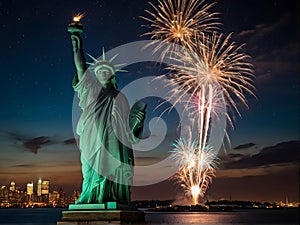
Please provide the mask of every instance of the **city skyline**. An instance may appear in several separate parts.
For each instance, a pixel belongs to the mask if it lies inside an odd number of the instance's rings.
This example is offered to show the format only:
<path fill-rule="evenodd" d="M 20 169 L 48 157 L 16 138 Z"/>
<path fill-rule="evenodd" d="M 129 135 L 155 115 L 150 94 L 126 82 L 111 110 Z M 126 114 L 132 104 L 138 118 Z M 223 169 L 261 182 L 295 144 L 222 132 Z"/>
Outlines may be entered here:
<path fill-rule="evenodd" d="M 29 195 L 33 194 L 34 193 L 38 196 L 45 195 L 49 194 L 50 186 L 50 181 L 48 180 L 43 180 L 39 177 L 36 183 L 36 185 L 33 184 L 35 184 L 32 180 L 22 184 L 20 185 L 24 186 L 23 189 L 19 186 L 17 186 L 18 182 L 15 182 L 13 179 L 10 183 L 9 188 L 10 191 L 22 190 L 25 191 L 25 189 L 28 195 L 28 189 L 30 193 Z M 0 186 L 3 188 L 7 186 L 8 185 L 2 184 L 0 182 Z"/>
<path fill-rule="evenodd" d="M 55 202 L 60 198 L 60 195 L 63 195 L 65 197 L 70 196 L 74 196 L 70 203 L 74 203 L 78 197 L 80 193 L 78 190 L 74 190 L 71 194 L 64 191 L 63 186 L 58 189 L 53 188 L 49 188 L 49 180 L 42 180 L 47 182 L 47 189 L 43 188 L 48 192 L 42 192 L 40 195 L 38 189 L 39 189 L 38 185 L 42 179 L 40 177 L 36 183 L 37 188 L 35 192 L 34 186 L 34 182 L 29 182 L 26 187 L 22 189 L 20 186 L 16 186 L 17 183 L 15 181 L 11 181 L 10 186 L 2 185 L 2 187 L 0 183 L 0 207 L 4 205 L 1 204 L 8 203 L 3 198 L 1 192 L 6 189 L 13 193 L 22 191 L 21 192 L 25 194 L 23 195 L 30 196 L 26 199 L 24 199 L 20 202 L 18 202 L 19 206 L 26 202 L 34 205 L 35 203 L 43 202 L 48 205 L 37 205 L 38 207 L 49 206 Z M 234 199 L 228 198 L 230 199 L 206 199 L 198 204 L 203 205 L 208 203 L 206 202 L 211 202 L 211 204 L 216 204 L 216 202 L 247 202 L 260 203 L 265 205 L 265 207 L 272 204 L 278 207 L 300 207 L 300 202 L 293 202 L 289 201 L 288 195 L 285 198 L 279 201 L 272 202 L 260 201 L 254 201 Z M 179 202 L 175 199 L 167 199 L 163 200 L 151 199 L 137 200 L 133 199 L 133 202 L 169 202 L 173 205 L 190 205 L 190 202 Z M 38 198 L 42 195 L 47 197 L 45 198 Z M 16 207 L 16 205 L 11 205 L 12 207 Z M 38 199 L 34 199 L 35 196 Z M 65 202 L 63 205 L 66 206 Z M 50 199 L 52 195 L 52 200 Z M 10 194 L 7 196 L 11 196 Z M 267 205 L 264 203 L 268 203 Z M 256 208 L 257 206 L 253 207 Z"/>
<path fill-rule="evenodd" d="M 70 192 L 81 189 L 82 180 L 79 150 L 74 139 L 73 110 L 74 93 L 71 84 L 75 70 L 73 63 L 71 42 L 67 27 L 75 13 L 85 12 L 85 17 L 81 20 L 84 27 L 83 39 L 85 52 L 98 57 L 104 46 L 107 51 L 124 44 L 149 38 L 140 36 L 147 29 L 141 25 L 146 24 L 139 16 L 146 16 L 144 10 L 151 8 L 146 0 L 140 1 L 113 0 L 109 1 L 92 1 L 86 2 L 75 0 L 70 2 L 29 0 L 25 2 L 1 1 L 0 5 L 1 31 L 2 35 L 0 44 L 3 54 L 0 55 L 1 65 L 0 87 L 4 94 L 0 98 L 2 107 L 0 113 L 0 184 L 7 184 L 14 180 L 18 184 L 27 184 L 29 177 L 36 181 L 40 177 L 49 179 L 53 188 L 63 187 Z M 289 196 L 290 201 L 299 201 L 299 29 L 298 2 L 294 3 L 272 0 L 261 1 L 255 0 L 219 0 L 212 9 L 219 12 L 224 33 L 234 32 L 233 39 L 239 44 L 246 43 L 245 50 L 252 57 L 256 78 L 255 82 L 257 99 L 249 98 L 249 109 L 241 109 L 242 118 L 236 117 L 234 130 L 228 129 L 232 145 L 219 152 L 220 163 L 214 179 L 206 194 L 208 199 L 219 199 L 226 198 L 269 201 L 279 201 Z M 166 179 L 150 185 L 132 188 L 132 199 L 171 199 L 184 200 L 184 192 L 165 176 Z M 174 130 L 178 121 L 177 115 L 172 114 L 163 116 L 168 128 L 166 140 L 153 151 L 135 153 L 136 165 L 149 165 L 160 161 L 169 155 L 170 146 L 177 134 Z M 117 75 L 119 90 L 138 78 L 156 75 L 162 72 L 152 63 L 141 63 L 124 67 L 130 72 Z M 154 99 L 146 99 L 148 104 L 144 137 L 152 137 L 154 142 L 159 141 L 161 133 L 150 134 L 149 121 L 162 113 L 156 107 Z M 152 175 L 159 175 L 163 170 L 147 171 L 143 175 L 136 178 L 142 180 L 152 179 Z M 137 87 L 136 93 L 147 91 Z"/>

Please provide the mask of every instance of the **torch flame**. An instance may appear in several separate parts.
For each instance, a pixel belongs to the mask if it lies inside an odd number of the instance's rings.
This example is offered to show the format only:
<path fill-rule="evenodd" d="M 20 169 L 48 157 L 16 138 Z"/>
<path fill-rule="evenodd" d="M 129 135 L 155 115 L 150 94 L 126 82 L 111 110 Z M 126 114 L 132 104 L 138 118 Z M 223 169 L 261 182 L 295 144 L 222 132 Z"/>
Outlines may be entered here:
<path fill-rule="evenodd" d="M 76 22 L 80 22 L 80 20 L 84 17 L 84 13 L 80 13 L 78 14 L 73 17 L 73 21 Z"/>

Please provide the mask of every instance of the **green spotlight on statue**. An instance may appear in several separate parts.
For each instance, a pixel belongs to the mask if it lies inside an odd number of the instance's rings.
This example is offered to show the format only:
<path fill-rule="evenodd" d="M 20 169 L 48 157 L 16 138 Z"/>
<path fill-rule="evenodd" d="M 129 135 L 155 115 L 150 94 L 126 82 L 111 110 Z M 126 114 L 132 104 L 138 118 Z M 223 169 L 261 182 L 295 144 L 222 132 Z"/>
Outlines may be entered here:
<path fill-rule="evenodd" d="M 72 23 L 68 25 L 68 31 L 71 36 L 76 74 L 74 77 L 72 85 L 79 98 L 79 107 L 83 110 L 77 125 L 76 131 L 79 136 L 79 147 L 81 151 L 81 158 L 83 181 L 81 194 L 75 204 L 69 206 L 69 211 L 63 212 L 63 221 L 71 218 L 72 221 L 80 221 L 83 217 L 89 220 L 105 220 L 109 221 L 109 213 L 116 219 L 115 211 L 113 212 L 108 210 L 120 210 L 119 215 L 119 220 L 138 221 L 143 221 L 143 213 L 134 210 L 131 204 L 131 197 L 130 188 L 132 184 L 133 178 L 134 154 L 133 156 L 132 144 L 137 142 L 141 139 L 142 135 L 146 104 L 141 101 L 136 102 L 130 110 L 126 97 L 122 93 L 118 91 L 116 80 L 116 72 L 126 72 L 120 69 L 122 64 L 114 65 L 113 60 L 117 57 L 115 56 L 107 60 L 103 49 L 102 57 L 98 59 L 90 55 L 89 56 L 93 61 L 89 63 L 85 59 L 82 39 L 80 35 L 83 31 L 83 25 L 79 23 L 83 13 L 75 16 Z M 90 214 L 89 210 L 97 210 L 98 215 Z M 127 214 L 121 213 L 121 210 L 126 210 Z M 120 218 L 125 215 L 125 219 Z"/>

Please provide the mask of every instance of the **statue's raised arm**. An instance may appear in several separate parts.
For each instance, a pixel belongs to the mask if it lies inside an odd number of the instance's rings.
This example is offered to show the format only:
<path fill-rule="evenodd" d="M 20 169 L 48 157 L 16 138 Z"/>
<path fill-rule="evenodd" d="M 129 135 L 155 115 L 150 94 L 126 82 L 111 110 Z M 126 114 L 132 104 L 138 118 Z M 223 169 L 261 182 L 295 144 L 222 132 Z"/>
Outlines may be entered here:
<path fill-rule="evenodd" d="M 71 33 L 71 37 L 73 49 L 74 57 L 74 61 L 78 77 L 79 80 L 81 80 L 87 68 L 86 67 L 86 61 L 84 55 L 83 48 L 83 44 L 82 39 L 79 33 L 74 30 L 74 32 L 71 32 L 70 31 L 73 29 L 69 27 L 69 31 L 70 33 Z"/>

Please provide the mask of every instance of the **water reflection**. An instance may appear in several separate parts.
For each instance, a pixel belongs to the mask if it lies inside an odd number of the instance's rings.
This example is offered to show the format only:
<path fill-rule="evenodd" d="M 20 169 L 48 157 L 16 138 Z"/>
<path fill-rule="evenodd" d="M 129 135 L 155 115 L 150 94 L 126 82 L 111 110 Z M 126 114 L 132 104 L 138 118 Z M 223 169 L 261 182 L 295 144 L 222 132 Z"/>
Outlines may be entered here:
<path fill-rule="evenodd" d="M 166 224 L 230 224 L 234 221 L 235 221 L 234 217 L 238 216 L 234 213 L 200 213 L 194 212 L 196 213 L 158 213 L 160 214 L 154 213 L 146 213 L 146 221 L 150 223 L 151 224 L 165 223 Z"/>
<path fill-rule="evenodd" d="M 229 212 L 200 212 L 170 213 L 146 212 L 145 216 L 146 221 L 146 225 L 191 225 L 189 224 L 198 225 L 228 225 L 233 224 L 252 225 L 263 224 L 284 225 L 299 224 L 299 209 L 282 209 L 278 210 L 244 210 Z M 66 210 L 66 209 L 35 208 L 37 209 L 0 209 L 0 224 L 13 225 L 56 225 L 57 221 L 61 220 L 61 211 Z"/>
<path fill-rule="evenodd" d="M 229 212 L 211 212 L 207 213 L 203 212 L 185 213 L 146 213 L 146 218 L 147 224 L 153 225 L 154 224 L 217 224 L 221 225 L 236 224 L 244 224 L 242 225 L 251 224 L 278 224 L 282 225 L 291 224 L 299 224 L 299 212 L 298 208 L 293 210 L 244 210 Z"/>

